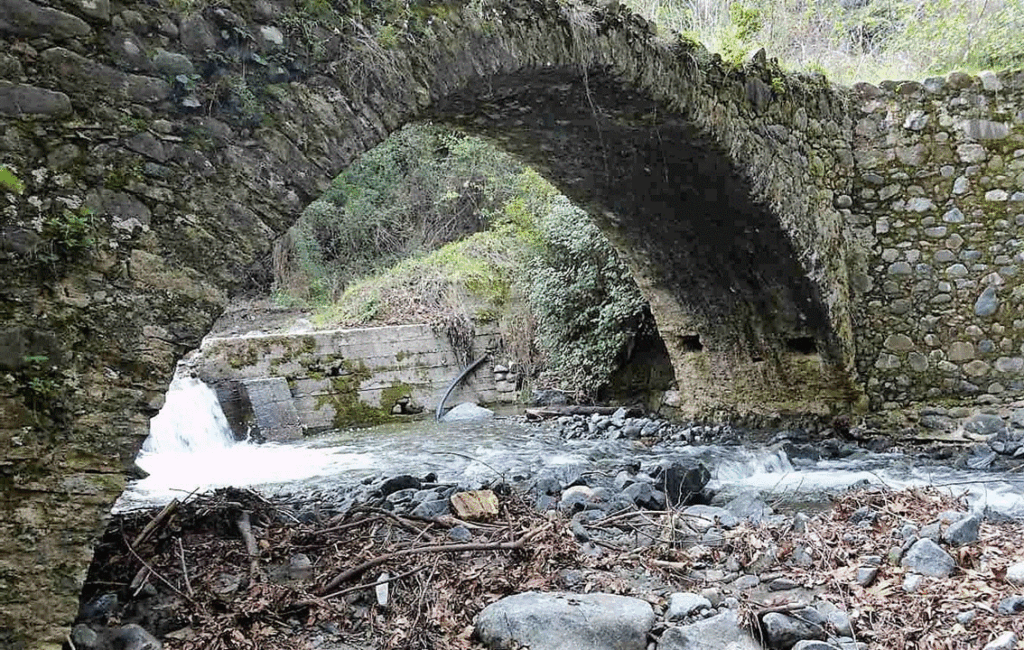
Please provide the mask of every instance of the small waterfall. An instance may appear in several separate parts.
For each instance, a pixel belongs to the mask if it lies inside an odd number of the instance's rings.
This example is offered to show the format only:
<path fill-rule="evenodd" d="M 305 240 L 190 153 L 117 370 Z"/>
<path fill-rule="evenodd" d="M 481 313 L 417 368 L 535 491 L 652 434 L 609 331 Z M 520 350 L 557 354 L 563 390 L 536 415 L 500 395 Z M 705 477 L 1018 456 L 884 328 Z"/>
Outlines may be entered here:
<path fill-rule="evenodd" d="M 150 423 L 150 433 L 141 450 L 147 454 L 196 454 L 214 450 L 222 450 L 232 447 L 236 444 L 214 391 L 198 379 L 185 374 L 178 370 L 169 388 L 164 405 Z"/>
<path fill-rule="evenodd" d="M 240 487 L 282 485 L 311 478 L 345 474 L 371 467 L 372 462 L 366 453 L 349 453 L 337 448 L 316 448 L 303 443 L 278 444 L 274 443 L 259 444 L 235 440 L 214 391 L 180 366 L 167 392 L 164 406 L 150 422 L 150 433 L 136 459 L 137 466 L 149 474 L 146 478 L 132 482 L 114 507 L 115 512 L 168 503 L 173 498 L 182 498 L 195 491 L 201 492 L 228 486 Z"/>

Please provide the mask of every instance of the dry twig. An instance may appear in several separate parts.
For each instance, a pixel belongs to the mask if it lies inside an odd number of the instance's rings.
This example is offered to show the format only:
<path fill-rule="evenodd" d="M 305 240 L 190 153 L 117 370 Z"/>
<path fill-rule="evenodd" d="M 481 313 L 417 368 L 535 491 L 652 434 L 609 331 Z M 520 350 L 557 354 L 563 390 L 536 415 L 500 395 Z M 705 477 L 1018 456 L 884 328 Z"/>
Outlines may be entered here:
<path fill-rule="evenodd" d="M 341 573 L 331 580 L 320 592 L 327 592 L 335 588 L 343 582 L 364 572 L 369 569 L 401 556 L 422 553 L 455 553 L 471 551 L 497 551 L 522 549 L 526 543 L 541 533 L 551 528 L 553 524 L 549 523 L 526 533 L 516 541 L 512 542 L 450 544 L 410 548 L 375 557 Z"/>

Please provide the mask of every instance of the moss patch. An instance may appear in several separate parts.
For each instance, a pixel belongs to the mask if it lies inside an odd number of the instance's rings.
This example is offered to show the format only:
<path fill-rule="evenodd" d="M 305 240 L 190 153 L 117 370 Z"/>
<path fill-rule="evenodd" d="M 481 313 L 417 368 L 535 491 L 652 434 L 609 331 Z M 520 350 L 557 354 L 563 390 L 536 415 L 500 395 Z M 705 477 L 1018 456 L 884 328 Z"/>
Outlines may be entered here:
<path fill-rule="evenodd" d="M 392 420 L 391 407 L 374 407 L 359 400 L 359 390 L 362 383 L 371 378 L 371 373 L 362 362 L 357 364 L 347 361 L 343 363 L 347 371 L 344 375 L 331 378 L 332 394 L 318 397 L 317 406 L 318 410 L 326 405 L 332 407 L 335 412 L 332 422 L 333 428 L 340 429 L 350 427 L 371 426 L 385 423 Z"/>
<path fill-rule="evenodd" d="M 380 407 L 382 411 L 386 411 L 390 414 L 391 410 L 399 400 L 405 397 L 411 397 L 412 393 L 412 387 L 402 382 L 398 382 L 392 386 L 383 390 L 380 400 Z"/>
<path fill-rule="evenodd" d="M 235 370 L 248 366 L 253 366 L 259 361 L 259 354 L 256 346 L 251 343 L 245 346 L 244 350 L 238 350 L 236 354 L 231 354 L 228 359 L 229 366 Z"/>

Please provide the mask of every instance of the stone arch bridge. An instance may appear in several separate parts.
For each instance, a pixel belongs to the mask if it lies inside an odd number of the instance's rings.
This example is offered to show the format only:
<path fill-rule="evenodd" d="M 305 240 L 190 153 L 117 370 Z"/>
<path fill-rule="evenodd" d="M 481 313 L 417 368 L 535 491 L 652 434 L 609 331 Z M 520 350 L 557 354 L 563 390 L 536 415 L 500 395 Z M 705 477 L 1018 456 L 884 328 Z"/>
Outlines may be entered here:
<path fill-rule="evenodd" d="M 534 166 L 590 213 L 623 251 L 650 302 L 677 374 L 684 414 L 762 412 L 827 413 L 934 397 L 1011 393 L 1024 388 L 1024 288 L 1020 288 L 1024 218 L 1024 73 L 1007 73 L 841 88 L 820 77 L 787 74 L 761 56 L 733 67 L 692 42 L 658 35 L 652 25 L 613 3 L 599 7 L 544 0 L 469 3 L 385 2 L 373 7 L 306 0 L 223 1 L 0 0 L 0 163 L 9 170 L 0 184 L 0 648 L 57 647 L 72 617 L 94 539 L 166 389 L 175 361 L 197 345 L 257 260 L 341 169 L 409 120 L 433 119 L 493 138 Z"/>

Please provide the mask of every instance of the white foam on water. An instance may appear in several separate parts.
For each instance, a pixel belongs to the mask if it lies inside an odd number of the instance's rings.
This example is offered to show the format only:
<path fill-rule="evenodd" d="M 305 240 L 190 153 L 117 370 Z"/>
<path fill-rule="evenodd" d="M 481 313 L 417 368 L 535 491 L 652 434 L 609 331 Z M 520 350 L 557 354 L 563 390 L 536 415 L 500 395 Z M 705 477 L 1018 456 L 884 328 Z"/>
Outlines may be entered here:
<path fill-rule="evenodd" d="M 621 460 L 644 457 L 651 462 L 676 457 L 700 460 L 714 472 L 709 487 L 724 494 L 758 491 L 766 500 L 827 501 L 829 494 L 857 485 L 880 485 L 897 489 L 922 486 L 942 487 L 955 495 L 967 493 L 972 508 L 996 515 L 1024 519 L 1024 477 L 1009 473 L 968 471 L 932 464 L 897 454 L 860 453 L 841 460 L 792 460 L 778 447 L 698 446 L 652 450 L 646 455 L 628 444 L 587 461 L 592 445 L 561 440 L 505 422 L 442 424 L 425 421 L 328 434 L 308 441 L 258 444 L 234 441 L 214 391 L 195 378 L 179 373 L 172 383 L 162 410 L 151 422 L 151 432 L 136 461 L 150 476 L 131 483 L 114 510 L 161 505 L 174 498 L 227 486 L 242 487 L 331 489 L 355 482 L 370 473 L 437 473 L 441 480 L 473 485 L 517 475 L 535 475 L 545 468 L 575 466 L 596 468 L 602 462 L 611 476 Z"/>
<path fill-rule="evenodd" d="M 768 497 L 783 499 L 802 494 L 832 494 L 849 488 L 871 485 L 897 489 L 931 487 L 945 491 L 955 497 L 965 497 L 971 510 L 1002 518 L 1024 519 L 1024 479 L 1005 472 L 989 472 L 966 470 L 931 464 L 897 454 L 877 454 L 838 460 L 806 461 L 794 466 L 783 451 L 737 449 L 717 463 L 712 487 L 743 491 L 755 490 Z"/>
<path fill-rule="evenodd" d="M 728 456 L 724 456 L 715 466 L 714 478 L 724 483 L 756 480 L 760 478 L 770 476 L 777 480 L 782 475 L 786 475 L 795 471 L 793 466 L 785 452 L 780 449 L 774 450 L 765 450 L 760 453 L 741 449 L 737 449 Z"/>
<path fill-rule="evenodd" d="M 270 486 L 370 467 L 370 458 L 364 453 L 346 453 L 340 449 L 316 448 L 302 443 L 290 444 L 269 443 L 260 445 L 245 441 L 235 441 L 214 391 L 197 379 L 179 374 L 173 380 L 160 413 L 151 420 L 150 434 L 136 460 L 140 468 L 149 473 L 148 477 L 132 483 L 115 506 L 115 511 L 165 503 L 176 497 L 180 498 L 194 491 L 203 492 L 222 487 Z"/>

